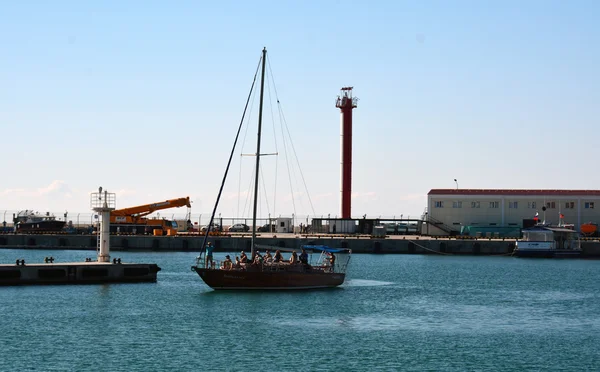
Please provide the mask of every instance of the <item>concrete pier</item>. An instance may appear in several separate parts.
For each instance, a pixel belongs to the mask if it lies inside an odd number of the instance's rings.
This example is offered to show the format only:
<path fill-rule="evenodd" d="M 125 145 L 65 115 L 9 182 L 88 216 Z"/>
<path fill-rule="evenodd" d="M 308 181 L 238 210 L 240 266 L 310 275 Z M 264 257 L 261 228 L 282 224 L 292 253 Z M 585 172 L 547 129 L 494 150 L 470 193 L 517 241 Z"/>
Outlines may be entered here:
<path fill-rule="evenodd" d="M 160 269 L 156 264 L 106 263 L 100 263 L 96 261 L 80 263 L 39 263 L 29 264 L 23 261 L 18 261 L 14 264 L 0 264 L 0 285 L 22 285 L 45 284 L 87 284 L 112 283 L 155 282 Z"/>
<path fill-rule="evenodd" d="M 354 253 L 440 254 L 444 255 L 510 255 L 515 247 L 515 239 L 462 239 L 434 238 L 418 236 L 397 236 L 382 238 L 325 235 L 263 234 L 257 238 L 258 244 L 292 248 L 297 248 L 306 244 L 321 244 L 335 247 L 352 249 Z M 111 235 L 110 240 L 111 251 L 182 251 L 199 252 L 203 237 L 196 235 L 162 236 L 143 236 Z M 31 235 L 8 234 L 0 236 L 0 248 L 49 249 L 65 249 L 78 250 L 85 249 L 96 250 L 97 242 L 97 235 Z M 239 234 L 230 236 L 213 236 L 209 238 L 217 251 L 250 251 L 251 240 L 249 235 Z M 600 257 L 600 240 L 583 240 L 582 245 L 584 257 Z"/>

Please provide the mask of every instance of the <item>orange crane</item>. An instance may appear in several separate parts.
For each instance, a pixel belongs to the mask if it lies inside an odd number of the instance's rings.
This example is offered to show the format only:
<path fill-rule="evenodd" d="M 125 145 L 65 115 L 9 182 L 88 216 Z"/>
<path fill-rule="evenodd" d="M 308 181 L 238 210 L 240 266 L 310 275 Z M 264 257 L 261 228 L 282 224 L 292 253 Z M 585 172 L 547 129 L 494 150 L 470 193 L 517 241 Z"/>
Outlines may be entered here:
<path fill-rule="evenodd" d="M 150 204 L 115 210 L 111 212 L 110 216 L 111 230 L 117 230 L 118 227 L 120 232 L 137 233 L 147 233 L 152 232 L 156 235 L 162 235 L 165 231 L 168 235 L 175 232 L 177 226 L 173 226 L 173 222 L 165 219 L 148 218 L 144 217 L 159 210 L 186 206 L 191 209 L 191 204 L 189 197 L 185 197 L 158 202 Z"/>

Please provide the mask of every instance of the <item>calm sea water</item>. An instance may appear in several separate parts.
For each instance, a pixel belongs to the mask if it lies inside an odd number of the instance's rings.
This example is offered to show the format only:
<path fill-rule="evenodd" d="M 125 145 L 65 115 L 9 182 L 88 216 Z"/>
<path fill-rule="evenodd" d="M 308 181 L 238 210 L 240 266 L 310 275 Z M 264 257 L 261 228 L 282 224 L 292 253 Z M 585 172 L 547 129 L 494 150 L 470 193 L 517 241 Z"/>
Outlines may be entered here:
<path fill-rule="evenodd" d="M 600 370 L 600 261 L 576 260 L 531 260 L 506 257 L 474 257 L 399 255 L 354 255 L 346 284 L 341 289 L 306 292 L 215 292 L 206 287 L 197 275 L 189 270 L 196 254 L 184 253 L 129 253 L 113 252 L 113 256 L 136 262 L 156 262 L 162 267 L 157 284 L 0 287 L 0 371 L 80 371 L 87 370 L 126 371 L 205 370 L 321 371 L 325 370 L 366 371 L 428 370 L 433 371 L 499 370 L 512 371 L 535 370 Z M 36 251 L 0 250 L 0 263 L 12 263 L 17 257 L 39 262 L 51 254 L 59 261 L 83 260 L 93 253 L 86 251 Z"/>

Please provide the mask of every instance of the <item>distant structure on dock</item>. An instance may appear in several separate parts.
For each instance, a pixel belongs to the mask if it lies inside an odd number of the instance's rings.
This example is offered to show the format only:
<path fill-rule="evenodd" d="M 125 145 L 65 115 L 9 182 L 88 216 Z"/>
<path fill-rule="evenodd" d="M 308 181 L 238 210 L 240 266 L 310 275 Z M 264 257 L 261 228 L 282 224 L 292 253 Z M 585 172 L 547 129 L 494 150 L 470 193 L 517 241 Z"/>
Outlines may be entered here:
<path fill-rule="evenodd" d="M 352 162 L 352 110 L 357 107 L 358 98 L 352 96 L 353 87 L 343 87 L 336 101 L 336 107 L 340 109 L 341 115 L 341 130 L 340 134 L 341 154 L 341 172 L 340 177 L 341 199 L 340 203 L 342 220 L 351 218 Z"/>
<path fill-rule="evenodd" d="M 27 285 L 50 284 L 94 284 L 117 283 L 150 282 L 155 282 L 157 278 L 157 272 L 161 270 L 156 264 L 132 263 L 123 263 L 120 258 L 114 258 L 111 263 L 110 256 L 110 214 L 116 207 L 116 194 L 103 191 L 101 186 L 97 193 L 92 193 L 90 202 L 92 209 L 101 215 L 100 227 L 97 240 L 97 261 L 87 257 L 84 262 L 56 263 L 54 257 L 45 257 L 44 263 L 26 263 L 24 259 L 17 259 L 14 264 L 0 264 L 0 285 Z"/>
<path fill-rule="evenodd" d="M 99 188 L 99 193 L 92 193 L 90 203 L 93 210 L 101 216 L 100 228 L 98 231 L 98 262 L 110 262 L 110 213 L 116 209 L 116 193 L 108 193 L 105 189 L 104 194 L 101 186 Z"/>
<path fill-rule="evenodd" d="M 519 236 L 522 229 L 534 226 L 538 223 L 566 226 L 589 236 L 598 236 L 596 224 L 600 223 L 600 190 L 511 189 L 431 189 L 427 196 L 427 211 L 421 219 L 428 222 L 424 235 L 468 235 L 478 237 L 498 237 Z"/>

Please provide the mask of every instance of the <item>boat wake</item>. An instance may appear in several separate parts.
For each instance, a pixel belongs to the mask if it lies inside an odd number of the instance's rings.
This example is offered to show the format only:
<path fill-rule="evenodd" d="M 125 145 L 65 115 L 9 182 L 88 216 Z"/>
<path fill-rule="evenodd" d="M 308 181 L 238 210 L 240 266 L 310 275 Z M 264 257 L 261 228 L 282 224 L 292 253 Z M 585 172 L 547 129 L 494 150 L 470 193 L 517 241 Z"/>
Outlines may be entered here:
<path fill-rule="evenodd" d="M 357 279 L 349 279 L 351 280 L 347 280 L 343 287 L 359 287 L 380 286 L 391 285 L 395 283 L 389 282 L 373 280 Z"/>

